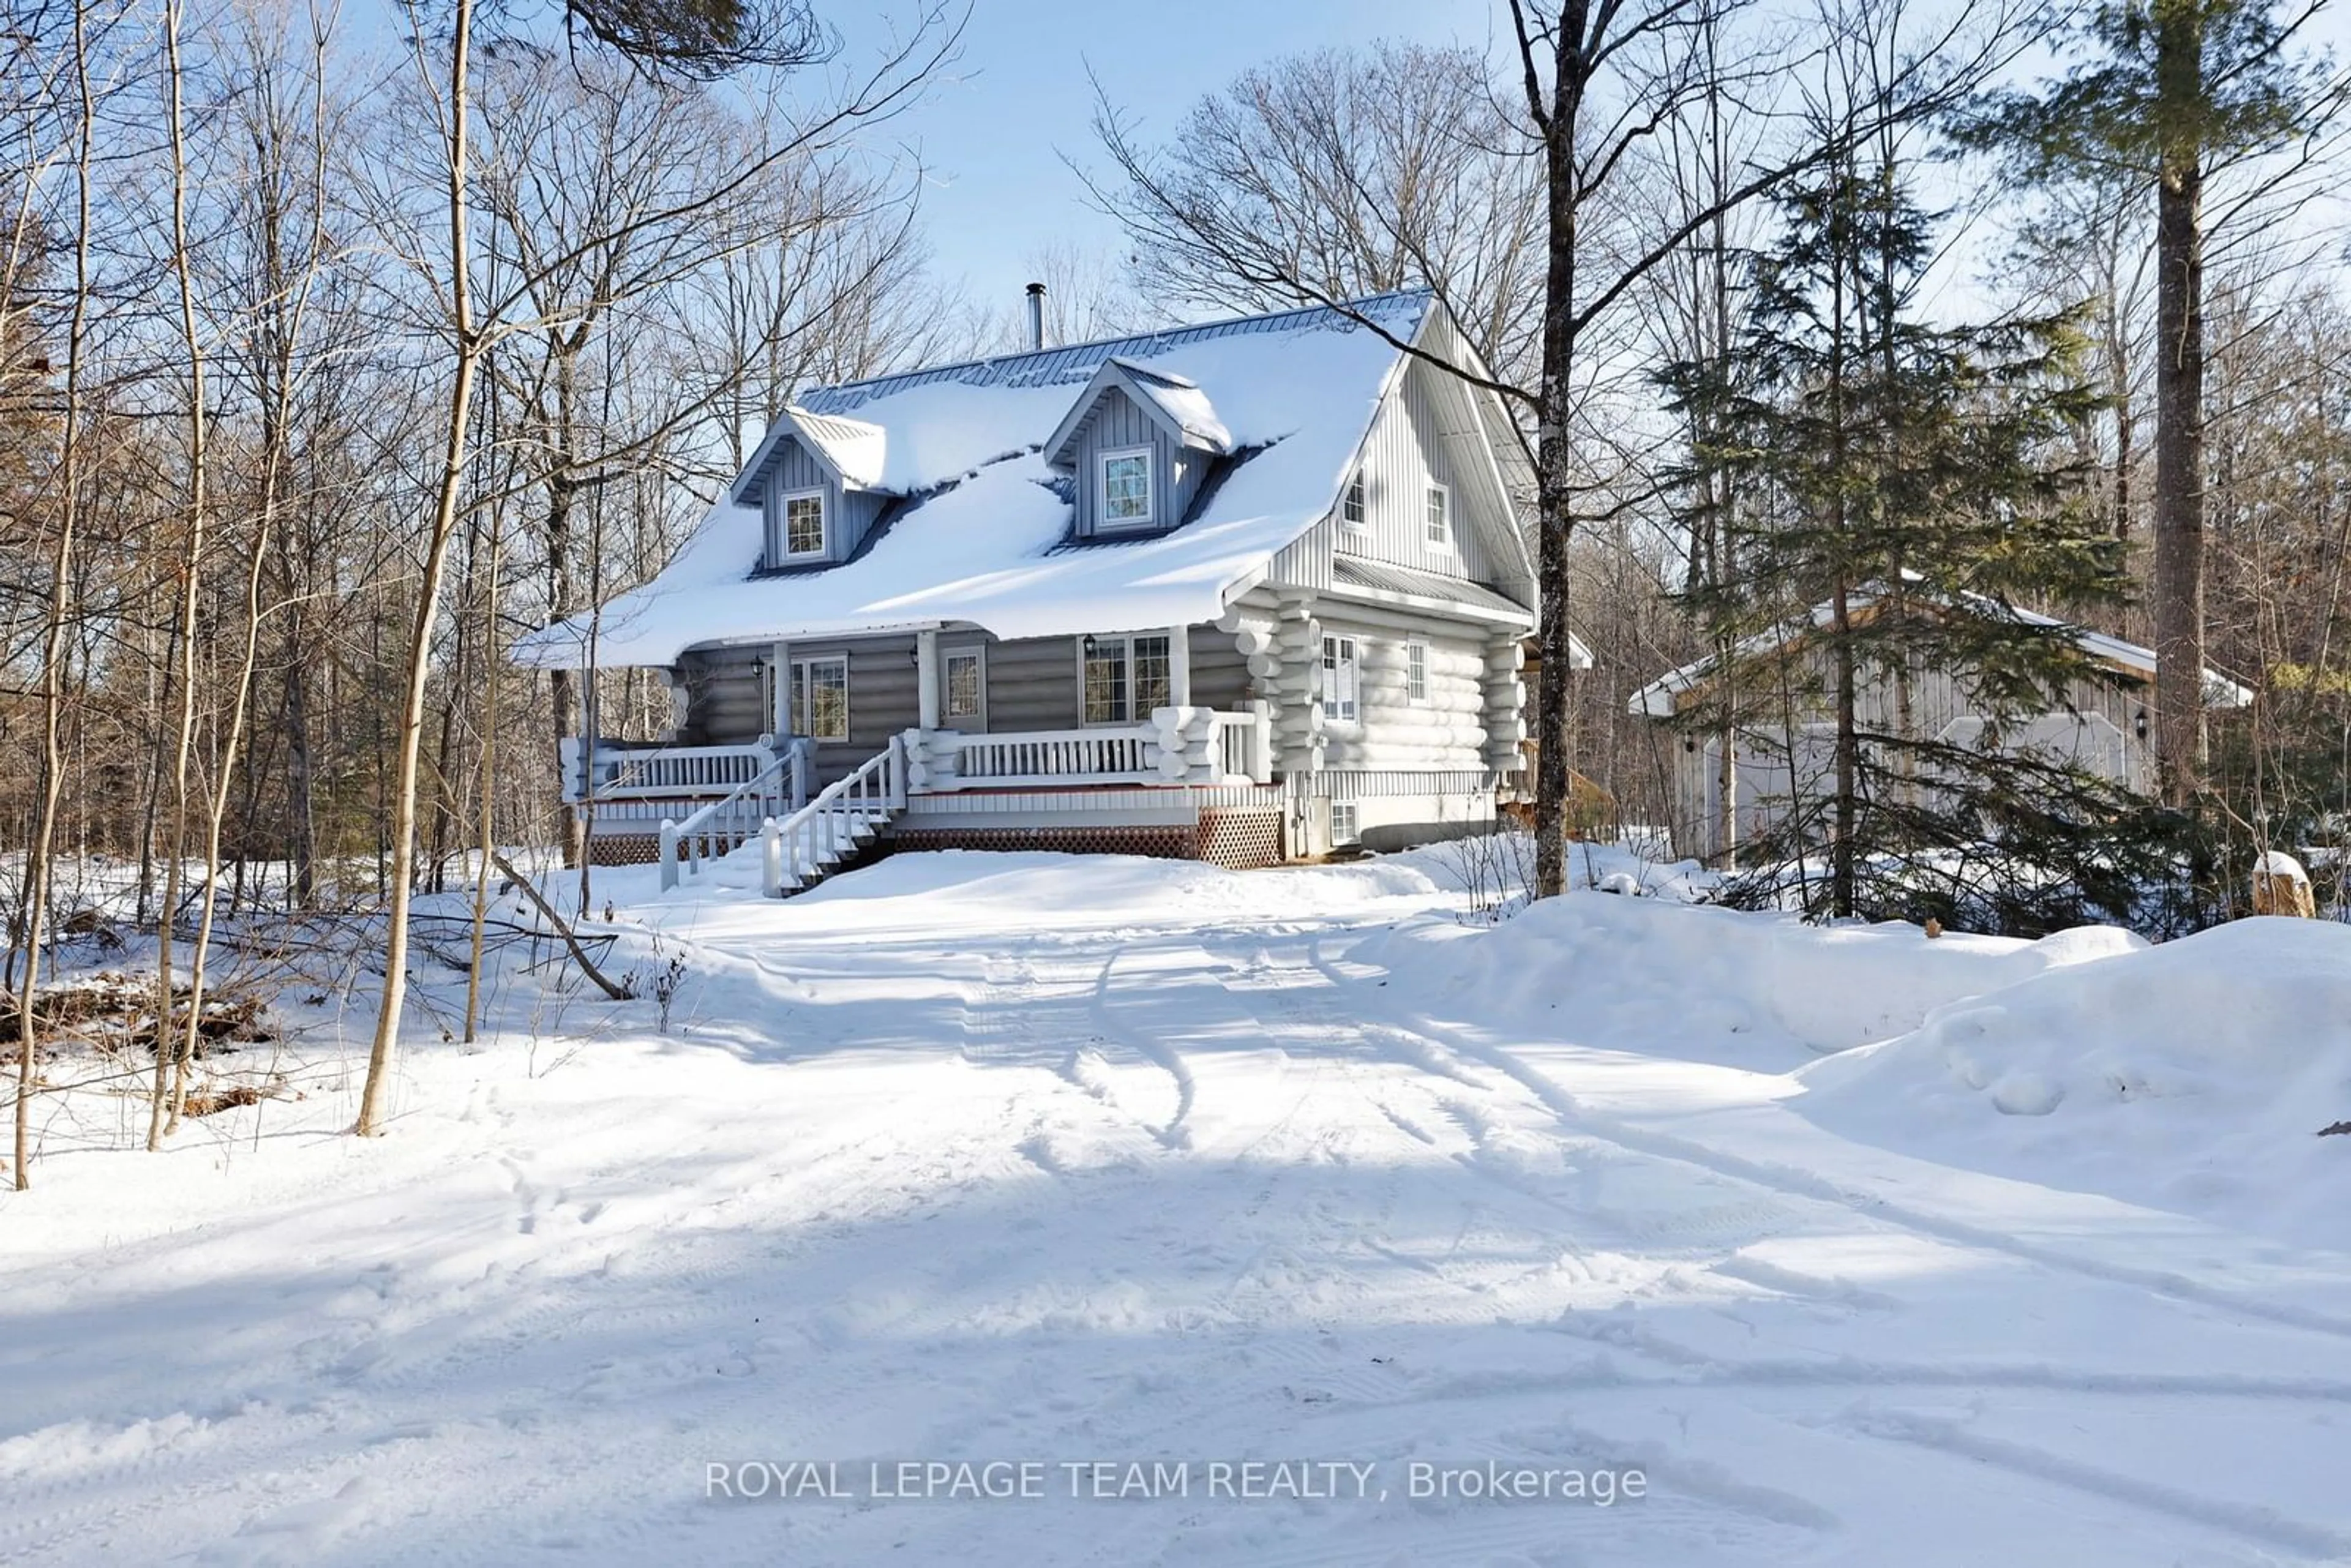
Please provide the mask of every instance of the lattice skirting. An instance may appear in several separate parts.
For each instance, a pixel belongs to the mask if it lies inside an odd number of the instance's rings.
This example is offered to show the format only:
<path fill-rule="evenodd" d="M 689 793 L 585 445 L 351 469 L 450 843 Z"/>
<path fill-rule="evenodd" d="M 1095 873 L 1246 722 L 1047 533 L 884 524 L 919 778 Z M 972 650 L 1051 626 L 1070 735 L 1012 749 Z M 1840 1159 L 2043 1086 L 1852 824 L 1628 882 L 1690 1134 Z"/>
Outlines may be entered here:
<path fill-rule="evenodd" d="M 891 836 L 894 848 L 912 851 L 955 849 L 1002 852 L 1045 851 L 1075 853 L 1110 853 L 1179 859 L 1193 859 L 1197 830 L 1183 823 L 1156 825 L 1053 828 L 972 828 L 898 830 Z"/>
<path fill-rule="evenodd" d="M 1282 858 L 1281 816 L 1277 810 L 1203 811 L 1197 824 L 996 828 L 901 829 L 893 835 L 895 847 L 909 850 L 962 849 L 1007 852 L 1042 851 L 1075 853 L 1111 853 L 1204 861 L 1238 870 L 1276 863 Z"/>
<path fill-rule="evenodd" d="M 1278 863 L 1284 858 L 1283 821 L 1280 811 L 1235 810 L 1202 811 L 1195 857 L 1230 869 L 1251 869 Z"/>
<path fill-rule="evenodd" d="M 596 833 L 590 836 L 588 844 L 589 860 L 592 865 L 619 866 L 656 863 L 659 857 L 660 841 L 657 836 L 648 835 Z"/>
<path fill-rule="evenodd" d="M 1112 853 L 1201 861 L 1232 869 L 1250 869 L 1280 863 L 1284 852 L 1283 821 L 1279 810 L 1226 810 L 1201 812 L 1197 824 L 898 830 L 891 838 L 894 847 L 908 850 L 963 849 L 1008 852 L 1045 851 L 1076 853 Z M 648 835 L 597 834 L 589 841 L 590 863 L 605 866 L 648 864 L 658 861 L 659 838 Z"/>

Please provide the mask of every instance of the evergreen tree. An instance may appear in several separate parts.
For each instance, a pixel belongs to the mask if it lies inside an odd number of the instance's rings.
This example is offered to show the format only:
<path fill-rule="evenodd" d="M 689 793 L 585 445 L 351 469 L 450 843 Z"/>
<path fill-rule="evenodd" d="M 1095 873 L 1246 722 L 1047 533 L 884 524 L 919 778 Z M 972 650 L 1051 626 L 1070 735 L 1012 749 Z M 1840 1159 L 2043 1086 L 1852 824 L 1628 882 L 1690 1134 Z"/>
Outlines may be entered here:
<path fill-rule="evenodd" d="M 2273 152 L 2317 129 L 2341 109 L 2345 88 L 2318 59 L 2292 47 L 2322 7 L 2260 0 L 2108 0 L 2084 12 L 2081 37 L 2095 57 L 2038 95 L 1997 98 L 1979 133 L 2010 147 L 2026 172 L 2043 177 L 2127 176 L 2153 188 L 2156 209 L 2157 315 L 2153 614 L 2158 661 L 2155 731 L 2166 799 L 2182 804 L 2201 786 L 2207 758 L 2204 705 L 2205 188 L 2217 167 Z"/>
<path fill-rule="evenodd" d="M 1692 428 L 1714 434 L 1692 453 L 1690 492 L 1745 497 L 1735 514 L 1704 519 L 1737 560 L 1693 605 L 1717 646 L 1730 648 L 1680 718 L 1694 737 L 1739 727 L 1749 753 L 1783 779 L 1787 809 L 1771 829 L 1748 841 L 1737 895 L 1750 902 L 1795 901 L 1811 917 L 1907 915 L 2024 927 L 2064 917 L 2047 904 L 2126 901 L 2128 882 L 2107 852 L 2107 825 L 2132 802 L 2066 758 L 2005 747 L 2004 727 L 2050 710 L 2090 663 L 2067 626 L 2033 608 L 2081 611 L 2120 594 L 2119 554 L 2087 499 L 2070 433 L 2097 402 L 2081 378 L 2081 338 L 2069 316 L 1949 329 L 1921 320 L 1918 298 L 1932 254 L 1933 230 L 1889 160 L 1871 166 L 1850 155 L 1785 195 L 1779 246 L 1759 261 L 1747 331 L 1724 363 L 1677 368 L 1670 385 Z M 1913 698 L 1926 679 L 1948 680 L 1962 712 L 1987 718 L 1982 735 L 1930 735 Z"/>

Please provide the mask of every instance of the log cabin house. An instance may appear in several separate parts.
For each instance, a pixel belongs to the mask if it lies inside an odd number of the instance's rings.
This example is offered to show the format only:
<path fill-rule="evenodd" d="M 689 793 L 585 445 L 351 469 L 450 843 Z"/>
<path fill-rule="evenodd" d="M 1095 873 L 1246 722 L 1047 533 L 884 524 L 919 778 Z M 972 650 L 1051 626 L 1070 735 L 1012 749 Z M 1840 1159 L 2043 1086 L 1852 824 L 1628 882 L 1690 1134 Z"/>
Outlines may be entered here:
<path fill-rule="evenodd" d="M 1479 365 L 1443 310 L 1424 291 L 1299 309 L 1079 345 L 1034 349 L 799 392 L 671 564 L 649 583 L 522 640 L 516 657 L 537 666 L 657 668 L 674 692 L 674 729 L 655 744 L 580 736 L 563 747 L 566 798 L 589 819 L 591 852 L 604 862 L 659 859 L 671 883 L 716 855 L 761 854 L 770 892 L 790 892 L 884 834 L 902 846 L 1119 850 L 1254 865 L 1354 844 L 1390 847 L 1489 823 L 1524 735 L 1521 664 L 1536 597 L 1519 500 L 1532 490 L 1530 455 L 1499 399 L 1443 368 Z"/>

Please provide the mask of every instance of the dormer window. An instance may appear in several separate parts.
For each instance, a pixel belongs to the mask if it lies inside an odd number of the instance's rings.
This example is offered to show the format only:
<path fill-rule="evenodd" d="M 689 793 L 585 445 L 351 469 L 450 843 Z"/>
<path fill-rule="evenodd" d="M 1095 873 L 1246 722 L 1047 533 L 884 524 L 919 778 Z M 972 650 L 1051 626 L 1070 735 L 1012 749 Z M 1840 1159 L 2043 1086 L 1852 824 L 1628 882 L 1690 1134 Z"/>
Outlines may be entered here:
<path fill-rule="evenodd" d="M 1148 447 L 1104 453 L 1101 459 L 1101 486 L 1099 526 L 1106 529 L 1130 528 L 1149 526 L 1155 520 L 1152 487 L 1153 452 Z"/>
<path fill-rule="evenodd" d="M 825 494 L 821 489 L 787 494 L 780 499 L 779 560 L 811 559 L 824 555 L 826 549 L 825 522 Z"/>
<path fill-rule="evenodd" d="M 1367 528 L 1367 506 L 1365 482 L 1363 474 L 1359 470 L 1351 476 L 1343 493 L 1341 512 L 1343 524 L 1352 531 L 1364 531 Z"/>

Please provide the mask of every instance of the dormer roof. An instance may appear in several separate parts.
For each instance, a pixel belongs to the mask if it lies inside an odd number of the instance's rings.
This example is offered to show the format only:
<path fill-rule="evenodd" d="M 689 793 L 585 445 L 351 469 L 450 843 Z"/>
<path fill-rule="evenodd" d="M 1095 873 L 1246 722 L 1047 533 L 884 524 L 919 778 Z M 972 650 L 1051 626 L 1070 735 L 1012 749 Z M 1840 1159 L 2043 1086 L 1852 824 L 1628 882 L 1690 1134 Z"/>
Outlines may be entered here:
<path fill-rule="evenodd" d="M 743 469 L 730 493 L 737 503 L 747 503 L 778 447 L 787 439 L 795 439 L 847 489 L 889 495 L 898 493 L 886 485 L 887 434 L 883 426 L 841 415 L 818 413 L 798 405 L 788 405 Z"/>
<path fill-rule="evenodd" d="M 1122 355 L 1108 357 L 1086 383 L 1042 448 L 1049 464 L 1064 467 L 1074 462 L 1073 451 L 1081 430 L 1110 389 L 1115 388 L 1129 397 L 1178 444 L 1217 455 L 1230 455 L 1236 444 L 1200 384 L 1179 372 Z"/>

